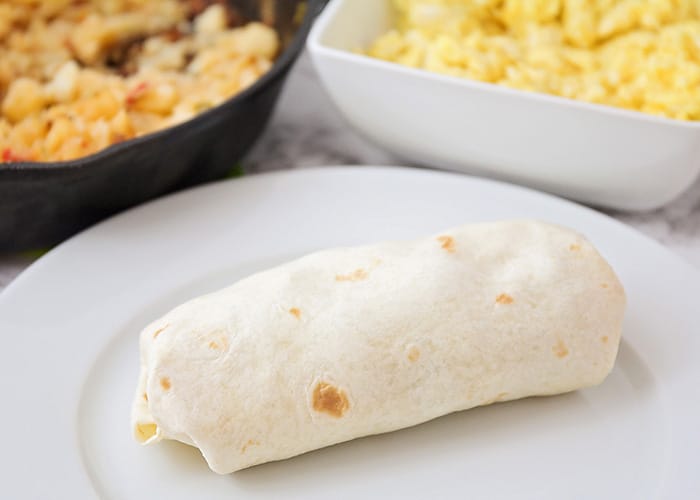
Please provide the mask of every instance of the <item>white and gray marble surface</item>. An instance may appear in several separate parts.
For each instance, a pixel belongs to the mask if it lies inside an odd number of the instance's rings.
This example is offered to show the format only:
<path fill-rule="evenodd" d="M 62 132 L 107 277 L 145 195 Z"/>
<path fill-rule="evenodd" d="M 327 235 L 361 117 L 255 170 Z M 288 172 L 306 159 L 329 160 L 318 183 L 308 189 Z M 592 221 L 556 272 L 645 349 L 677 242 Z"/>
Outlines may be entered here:
<path fill-rule="evenodd" d="M 400 165 L 405 163 L 389 153 L 368 142 L 353 132 L 333 106 L 324 92 L 306 55 L 304 55 L 294 69 L 271 124 L 264 135 L 244 163 L 247 171 L 254 172 L 324 165 L 372 164 L 379 165 Z M 611 213 L 612 216 L 636 228 L 667 246 L 674 252 L 700 268 L 700 178 L 694 186 L 677 200 L 663 209 L 645 214 L 633 214 Z M 32 257 L 21 255 L 0 256 L 0 291 L 33 261 Z"/>

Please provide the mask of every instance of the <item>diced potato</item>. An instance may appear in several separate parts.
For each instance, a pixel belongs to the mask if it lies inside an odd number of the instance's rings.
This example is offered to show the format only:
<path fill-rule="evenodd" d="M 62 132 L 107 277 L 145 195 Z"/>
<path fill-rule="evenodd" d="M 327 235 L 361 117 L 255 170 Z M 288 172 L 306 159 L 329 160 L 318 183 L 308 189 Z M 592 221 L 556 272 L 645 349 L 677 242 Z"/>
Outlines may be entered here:
<path fill-rule="evenodd" d="M 77 115 L 88 121 L 95 121 L 101 119 L 110 119 L 118 113 L 122 105 L 110 90 L 105 89 L 90 97 L 77 102 L 73 108 Z"/>
<path fill-rule="evenodd" d="M 46 102 L 41 84 L 35 80 L 30 78 L 19 78 L 11 84 L 3 101 L 1 109 L 4 116 L 12 123 L 16 123 L 29 116 L 40 112 L 44 107 Z"/>
<path fill-rule="evenodd" d="M 216 4 L 209 7 L 194 20 L 194 31 L 198 34 L 213 34 L 225 31 L 227 26 L 226 12 L 223 6 L 218 4 Z"/>
<path fill-rule="evenodd" d="M 67 102 L 73 99 L 76 93 L 78 81 L 79 69 L 78 65 L 73 61 L 68 61 L 62 65 L 51 82 L 45 88 L 47 98 L 57 102 Z"/>
<path fill-rule="evenodd" d="M 128 113 L 122 109 L 113 117 L 110 123 L 112 131 L 112 142 L 119 142 L 135 136 L 135 131 Z"/>
<path fill-rule="evenodd" d="M 272 59 L 276 54 L 279 49 L 279 39 L 277 33 L 261 23 L 250 23 L 243 28 L 228 32 L 226 37 L 222 39 L 222 45 L 239 54 L 262 57 Z"/>
<path fill-rule="evenodd" d="M 13 21 L 11 17 L 11 7 L 7 5 L 0 5 L 0 41 L 4 38 L 11 32 Z"/>
<path fill-rule="evenodd" d="M 60 149 L 66 140 L 74 136 L 77 132 L 72 120 L 62 116 L 61 118 L 54 120 L 44 142 L 45 146 L 50 153 L 54 153 Z"/>
<path fill-rule="evenodd" d="M 136 97 L 131 104 L 131 108 L 138 111 L 158 114 L 163 115 L 170 113 L 178 100 L 178 93 L 174 86 L 167 83 L 161 83 L 154 85 L 148 85 L 141 94 Z"/>

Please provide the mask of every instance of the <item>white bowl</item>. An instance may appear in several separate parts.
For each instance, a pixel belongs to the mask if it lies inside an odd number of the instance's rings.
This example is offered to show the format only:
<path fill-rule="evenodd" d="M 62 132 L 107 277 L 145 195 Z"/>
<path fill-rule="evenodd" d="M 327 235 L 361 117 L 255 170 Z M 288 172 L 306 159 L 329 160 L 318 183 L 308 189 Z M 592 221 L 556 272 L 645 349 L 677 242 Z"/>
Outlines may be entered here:
<path fill-rule="evenodd" d="M 394 24 L 390 0 L 332 0 L 318 20 L 308 40 L 308 47 L 326 89 L 350 123 L 366 136 L 412 162 L 469 173 L 483 174 L 524 184 L 592 204 L 627 210 L 650 210 L 666 204 L 692 184 L 700 170 L 700 123 L 679 121 L 542 94 L 514 90 L 491 84 L 435 74 L 355 54 L 353 50 L 365 47 Z"/>

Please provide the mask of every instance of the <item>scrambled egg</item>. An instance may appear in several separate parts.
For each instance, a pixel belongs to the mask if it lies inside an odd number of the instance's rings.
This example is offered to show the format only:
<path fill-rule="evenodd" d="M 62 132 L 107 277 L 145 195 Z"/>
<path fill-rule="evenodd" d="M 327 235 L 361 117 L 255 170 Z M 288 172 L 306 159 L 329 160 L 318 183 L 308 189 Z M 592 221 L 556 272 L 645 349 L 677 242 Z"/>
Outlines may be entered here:
<path fill-rule="evenodd" d="M 552 94 L 568 98 L 624 108 L 681 120 L 700 120 L 700 0 L 393 0 L 398 16 L 397 27 L 377 39 L 366 52 L 370 56 L 447 75 L 458 76 L 524 90 Z"/>

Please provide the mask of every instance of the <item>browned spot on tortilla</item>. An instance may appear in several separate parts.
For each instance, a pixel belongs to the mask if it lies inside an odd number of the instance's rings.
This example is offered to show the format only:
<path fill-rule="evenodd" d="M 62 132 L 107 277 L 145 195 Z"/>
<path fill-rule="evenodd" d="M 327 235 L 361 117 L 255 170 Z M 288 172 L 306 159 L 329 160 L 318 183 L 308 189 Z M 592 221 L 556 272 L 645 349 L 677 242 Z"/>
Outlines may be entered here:
<path fill-rule="evenodd" d="M 610 286 L 606 283 L 602 283 L 600 286 L 602 287 L 600 288 L 607 288 Z"/>
<path fill-rule="evenodd" d="M 510 304 L 514 302 L 514 299 L 510 295 L 503 293 L 496 298 L 496 302 L 500 304 Z"/>
<path fill-rule="evenodd" d="M 411 346 L 408 351 L 407 356 L 408 360 L 412 362 L 416 362 L 419 358 L 421 353 L 419 349 L 415 346 Z"/>
<path fill-rule="evenodd" d="M 259 441 L 250 439 L 242 446 L 241 451 L 241 453 L 245 453 L 250 446 L 259 445 L 260 443 Z"/>
<path fill-rule="evenodd" d="M 566 357 L 569 353 L 569 351 L 567 347 L 561 339 L 558 339 L 557 343 L 556 345 L 552 347 L 552 350 L 557 357 L 562 358 Z"/>
<path fill-rule="evenodd" d="M 456 251 L 455 246 L 455 242 L 453 237 L 445 235 L 446 236 L 440 236 L 436 239 L 441 243 L 441 247 L 449 253 L 453 253 Z"/>
<path fill-rule="evenodd" d="M 223 352 L 227 351 L 229 347 L 229 343 L 228 338 L 225 332 L 219 330 L 211 333 L 204 340 L 209 340 L 208 344 L 208 348 L 214 351 L 219 351 Z"/>
<path fill-rule="evenodd" d="M 229 341 L 225 330 L 221 329 L 217 329 L 206 333 L 200 338 L 203 344 L 202 347 L 206 346 L 211 351 L 215 351 L 209 356 L 219 356 L 225 354 L 229 348 Z"/>
<path fill-rule="evenodd" d="M 165 377 L 164 377 L 160 379 L 160 384 L 164 391 L 165 390 L 168 391 L 171 387 L 171 383 L 169 378 Z"/>
<path fill-rule="evenodd" d="M 301 311 L 299 308 L 293 307 L 289 309 L 289 313 L 296 317 L 298 319 L 302 318 L 301 317 Z"/>
<path fill-rule="evenodd" d="M 147 393 L 143 393 L 142 398 L 143 396 L 144 401 L 148 402 L 148 397 Z"/>
<path fill-rule="evenodd" d="M 343 275 L 340 274 L 336 275 L 335 280 L 340 282 L 347 281 L 360 281 L 365 279 L 368 277 L 368 273 L 363 269 L 359 268 L 349 274 Z"/>
<path fill-rule="evenodd" d="M 155 339 L 166 329 L 171 325 L 168 324 L 163 327 L 156 330 L 153 334 L 153 339 Z"/>
<path fill-rule="evenodd" d="M 581 245 L 577 244 L 572 244 L 569 246 L 569 250 L 572 251 L 580 251 L 581 249 Z"/>
<path fill-rule="evenodd" d="M 317 384 L 313 392 L 313 407 L 315 411 L 325 413 L 333 417 L 338 418 L 342 417 L 349 407 L 349 403 L 345 392 L 330 384 L 322 381 Z"/>
<path fill-rule="evenodd" d="M 605 336 L 601 337 L 602 344 L 603 343 L 607 343 L 609 339 L 609 337 L 608 336 Z"/>

